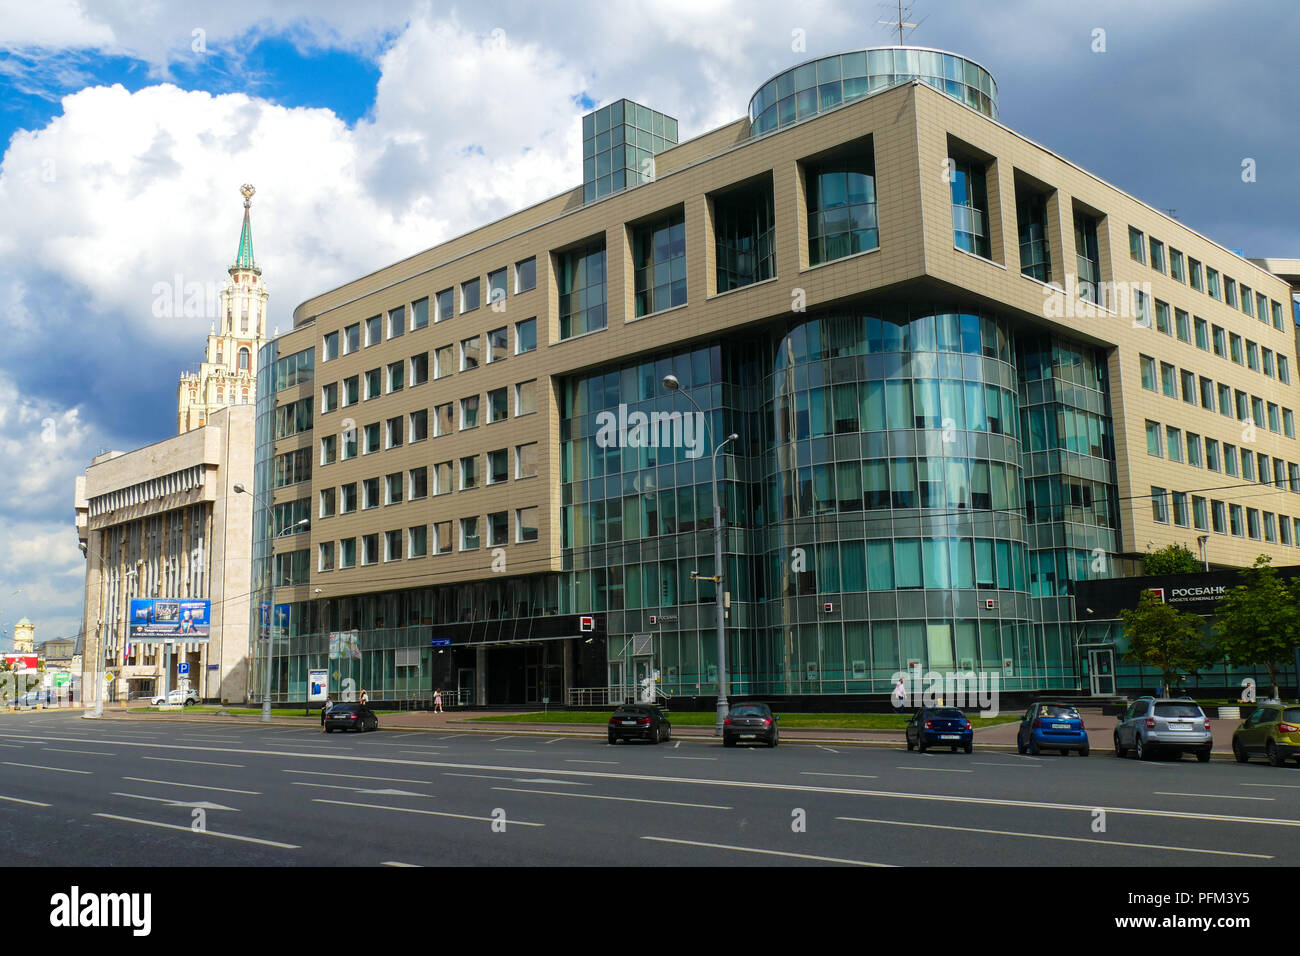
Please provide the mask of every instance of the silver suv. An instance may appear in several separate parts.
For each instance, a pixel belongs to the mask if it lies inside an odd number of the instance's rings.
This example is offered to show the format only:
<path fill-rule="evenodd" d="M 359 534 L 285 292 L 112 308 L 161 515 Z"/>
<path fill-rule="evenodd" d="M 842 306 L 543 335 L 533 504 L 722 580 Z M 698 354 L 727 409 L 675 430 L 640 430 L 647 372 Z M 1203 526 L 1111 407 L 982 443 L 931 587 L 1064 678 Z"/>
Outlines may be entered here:
<path fill-rule="evenodd" d="M 1114 733 L 1114 748 L 1116 757 L 1124 757 L 1131 748 L 1139 761 L 1153 759 L 1159 751 L 1194 752 L 1199 762 L 1209 762 L 1212 749 L 1211 725 L 1200 706 L 1188 697 L 1178 699 L 1143 697 L 1133 702 L 1117 722 Z"/>

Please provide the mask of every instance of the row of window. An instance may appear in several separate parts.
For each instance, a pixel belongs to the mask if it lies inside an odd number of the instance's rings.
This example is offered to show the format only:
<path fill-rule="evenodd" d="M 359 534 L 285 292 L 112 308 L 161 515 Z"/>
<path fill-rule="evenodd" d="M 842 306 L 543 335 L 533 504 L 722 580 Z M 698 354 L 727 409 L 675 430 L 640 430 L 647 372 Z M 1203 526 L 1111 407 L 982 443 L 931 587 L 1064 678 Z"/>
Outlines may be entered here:
<path fill-rule="evenodd" d="M 1157 385 L 1157 364 L 1155 358 L 1140 355 L 1142 388 L 1178 399 L 1180 386 L 1182 402 L 1213 412 L 1217 409 L 1223 416 L 1244 423 L 1264 427 L 1266 423 L 1270 431 L 1291 438 L 1296 438 L 1294 417 L 1292 410 L 1207 378 L 1165 362 L 1159 362 L 1159 381 Z"/>
<path fill-rule="evenodd" d="M 1154 237 L 1147 238 L 1142 231 L 1129 226 L 1130 255 L 1133 260 L 1146 265 L 1149 261 L 1152 268 L 1180 282 L 1188 282 L 1193 289 L 1207 293 L 1211 297 L 1267 324 L 1278 330 L 1284 330 L 1282 307 L 1280 303 L 1223 274 L 1221 287 L 1219 271 L 1206 265 L 1203 279 L 1201 262 L 1187 256 L 1185 271 L 1183 253 L 1169 246 L 1169 267 L 1166 271 L 1164 243 Z"/>
<path fill-rule="evenodd" d="M 1184 438 L 1182 429 L 1147 420 L 1146 427 L 1148 453 L 1154 457 L 1165 458 L 1174 462 L 1182 463 L 1250 481 L 1300 493 L 1300 465 L 1261 453 L 1252 453 L 1247 447 L 1240 447 L 1240 456 L 1236 445 L 1209 438 L 1202 439 L 1200 435 L 1188 432 Z"/>
<path fill-rule="evenodd" d="M 319 543 L 317 547 L 317 571 L 324 572 L 355 567 L 359 564 L 366 565 L 425 557 L 429 554 L 443 554 L 453 552 L 453 521 L 433 522 L 433 535 L 430 543 L 428 525 L 420 525 Z M 485 530 L 487 547 L 502 547 L 512 543 L 525 543 L 538 541 L 539 507 L 531 506 L 514 510 L 514 534 L 511 538 L 509 510 L 480 516 L 462 517 L 455 523 L 458 528 L 458 549 L 463 552 L 477 550 L 484 545 L 483 536 Z"/>
<path fill-rule="evenodd" d="M 422 466 L 404 471 L 321 489 L 318 494 L 320 518 L 332 517 L 337 514 L 348 514 L 377 507 L 424 499 L 430 495 L 430 466 Z M 486 452 L 486 470 L 481 473 L 479 454 L 438 463 L 432 466 L 432 495 L 437 496 L 448 494 L 455 490 L 454 475 L 459 472 L 459 491 L 466 491 L 479 487 L 481 483 L 492 485 L 510 481 L 510 449 L 502 448 Z M 515 480 L 537 477 L 538 442 L 515 445 L 513 453 Z"/>
<path fill-rule="evenodd" d="M 1234 333 L 1228 333 L 1218 325 L 1211 326 L 1198 315 L 1194 320 L 1195 344 L 1198 348 L 1280 381 L 1284 384 L 1290 384 L 1289 358 L 1284 354 L 1259 345 Z M 1180 309 L 1174 309 L 1174 319 L 1171 325 L 1169 304 L 1155 299 L 1155 312 L 1154 327 L 1164 334 L 1174 336 L 1188 344 L 1192 344 L 1192 333 L 1188 313 Z M 1140 324 L 1152 328 L 1152 321 L 1145 292 L 1137 291 L 1137 313 Z"/>
<path fill-rule="evenodd" d="M 1213 499 L 1208 500 L 1204 497 L 1152 486 L 1151 490 L 1154 522 L 1179 526 L 1268 542 L 1300 547 L 1300 517 L 1292 517 Z"/>
<path fill-rule="evenodd" d="M 327 362 L 378 344 L 427 327 L 430 319 L 430 297 L 424 297 L 407 306 L 402 304 L 387 312 L 324 335 L 322 346 L 322 362 Z M 434 324 L 478 309 L 481 304 L 481 277 L 476 277 L 444 290 L 432 297 Z M 536 287 L 536 258 L 532 257 L 514 264 L 514 295 L 530 291 Z M 488 302 L 494 306 L 508 297 L 508 267 L 503 267 L 487 274 Z M 460 292 L 460 309 L 456 311 L 456 289 Z"/>
<path fill-rule="evenodd" d="M 370 454 L 423 441 L 429 437 L 429 409 L 420 409 L 359 427 L 345 427 L 337 434 L 324 435 L 319 441 L 321 466 L 356 458 L 358 454 Z M 481 410 L 486 409 L 486 424 L 504 421 L 509 417 L 509 386 L 488 391 L 485 407 L 480 395 L 468 396 L 459 400 L 459 429 L 463 431 L 479 427 Z M 536 413 L 536 379 L 514 385 L 515 418 Z M 445 403 L 434 407 L 434 438 L 452 434 L 456 429 L 455 403 Z"/>
<path fill-rule="evenodd" d="M 414 387 L 428 382 L 430 373 L 430 357 L 427 351 L 396 362 L 323 385 L 321 391 L 321 414 L 403 390 L 407 385 Z M 508 327 L 503 327 L 487 333 L 487 350 L 483 351 L 481 335 L 462 340 L 459 345 L 459 362 L 453 343 L 434 349 L 432 372 L 434 379 L 446 378 L 458 370 L 463 372 L 478 368 L 481 363 L 492 364 L 505 360 L 510 351 Z M 536 349 L 536 317 L 515 324 L 515 355 L 522 354 Z"/>

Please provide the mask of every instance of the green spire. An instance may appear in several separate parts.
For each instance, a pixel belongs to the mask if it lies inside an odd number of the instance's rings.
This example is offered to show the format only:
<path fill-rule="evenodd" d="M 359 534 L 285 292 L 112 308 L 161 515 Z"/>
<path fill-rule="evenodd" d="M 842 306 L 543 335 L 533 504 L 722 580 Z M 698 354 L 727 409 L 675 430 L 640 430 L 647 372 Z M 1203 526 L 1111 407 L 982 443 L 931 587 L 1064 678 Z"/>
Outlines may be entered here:
<path fill-rule="evenodd" d="M 260 270 L 256 265 L 253 253 L 250 216 L 251 199 L 255 192 L 254 186 L 246 184 L 241 187 L 241 192 L 244 197 L 244 216 L 238 252 L 231 270 L 250 270 L 259 274 Z"/>

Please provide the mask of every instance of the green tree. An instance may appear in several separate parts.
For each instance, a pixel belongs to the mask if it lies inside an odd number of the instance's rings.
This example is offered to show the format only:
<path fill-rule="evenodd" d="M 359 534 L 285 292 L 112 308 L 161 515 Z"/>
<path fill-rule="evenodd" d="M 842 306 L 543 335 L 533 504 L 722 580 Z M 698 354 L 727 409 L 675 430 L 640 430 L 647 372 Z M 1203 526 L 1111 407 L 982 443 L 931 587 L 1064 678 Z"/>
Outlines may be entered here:
<path fill-rule="evenodd" d="M 1216 611 L 1214 634 L 1216 651 L 1234 665 L 1261 667 L 1267 672 L 1274 697 L 1279 697 L 1278 673 L 1291 654 L 1300 624 L 1300 588 L 1295 581 L 1289 586 L 1282 582 L 1268 555 L 1259 555 L 1252 567 L 1241 572 L 1242 584 L 1228 590 Z"/>
<path fill-rule="evenodd" d="M 1203 570 L 1203 564 L 1191 550 L 1180 544 L 1173 544 L 1144 555 L 1144 574 L 1149 575 L 1157 575 L 1195 573 Z"/>
<path fill-rule="evenodd" d="M 1195 670 L 1205 663 L 1212 649 L 1203 636 L 1200 618 L 1168 605 L 1148 591 L 1143 593 L 1136 608 L 1121 610 L 1120 615 L 1129 646 L 1124 659 L 1161 671 L 1162 695 L 1168 696 L 1171 687 L 1179 682 L 1184 673 Z"/>

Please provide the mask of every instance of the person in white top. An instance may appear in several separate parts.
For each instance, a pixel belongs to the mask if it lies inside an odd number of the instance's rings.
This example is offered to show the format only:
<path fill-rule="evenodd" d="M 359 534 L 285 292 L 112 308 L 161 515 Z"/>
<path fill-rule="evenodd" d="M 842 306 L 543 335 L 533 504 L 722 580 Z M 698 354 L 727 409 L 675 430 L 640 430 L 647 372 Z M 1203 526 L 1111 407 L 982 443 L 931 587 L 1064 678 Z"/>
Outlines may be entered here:
<path fill-rule="evenodd" d="M 891 695 L 891 700 L 894 708 L 897 713 L 902 713 L 907 704 L 907 694 L 903 677 L 899 677 L 896 685 Z"/>

